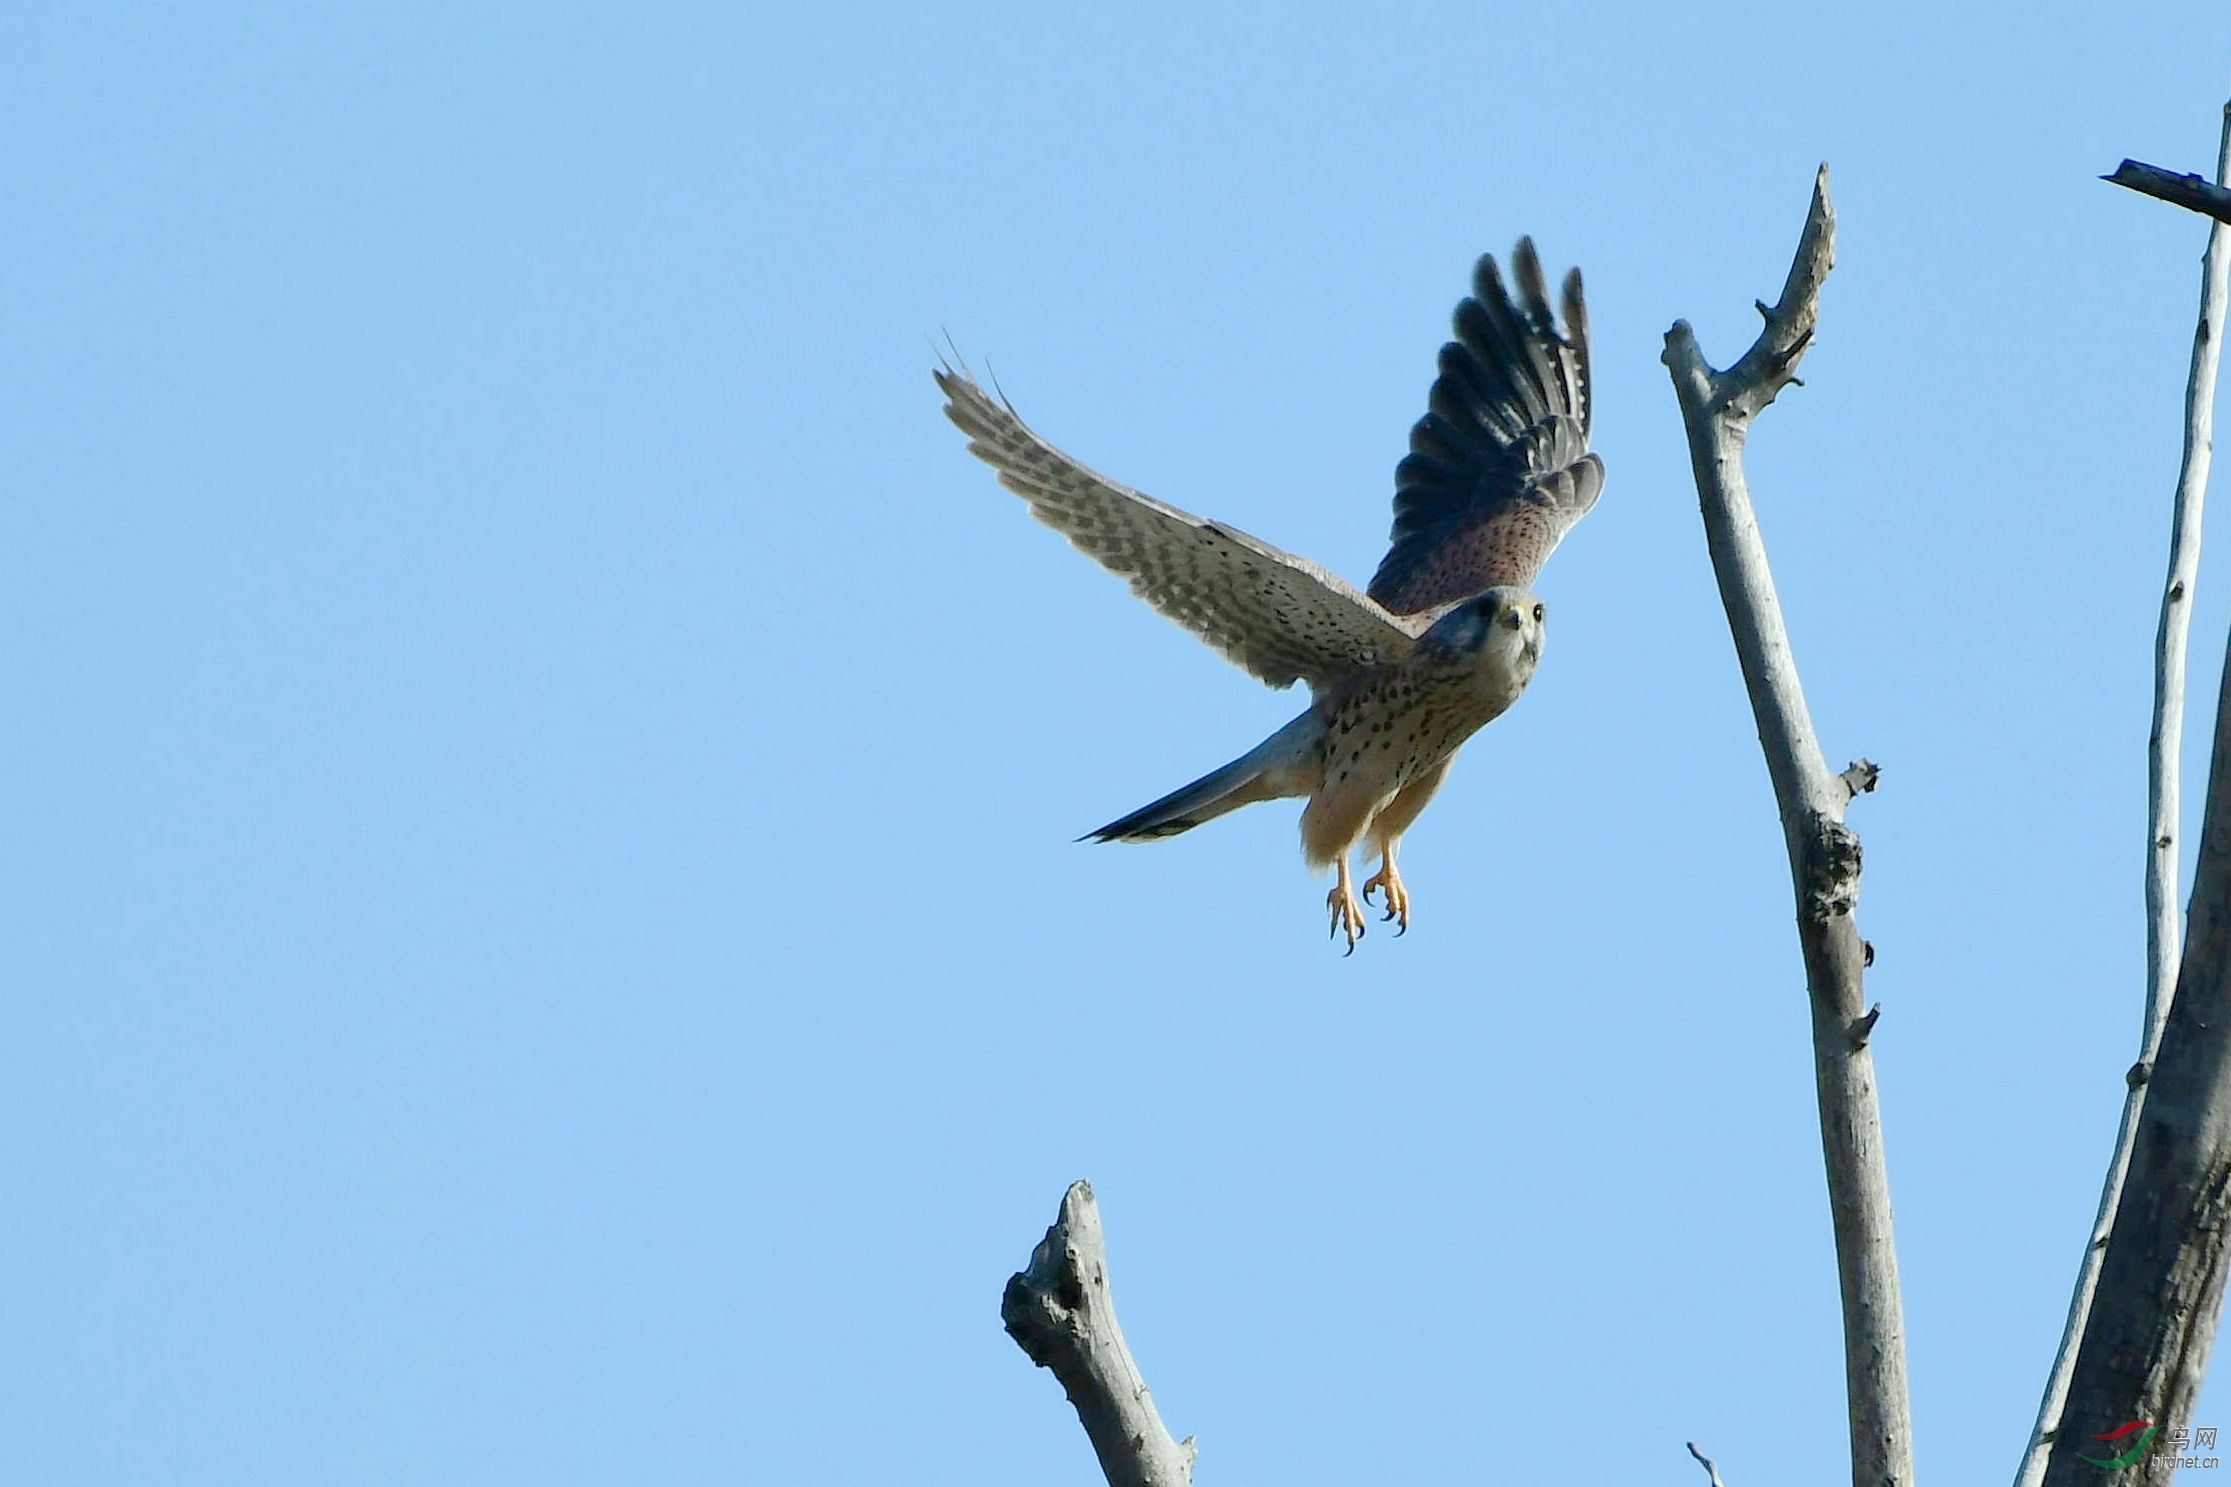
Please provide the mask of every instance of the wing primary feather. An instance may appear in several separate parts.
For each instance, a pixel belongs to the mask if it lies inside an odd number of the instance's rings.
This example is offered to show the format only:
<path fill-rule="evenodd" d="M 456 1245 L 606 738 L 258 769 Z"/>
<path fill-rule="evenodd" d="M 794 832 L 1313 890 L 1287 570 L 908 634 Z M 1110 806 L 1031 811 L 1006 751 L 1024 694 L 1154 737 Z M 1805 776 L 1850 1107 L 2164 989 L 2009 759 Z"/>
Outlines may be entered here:
<path fill-rule="evenodd" d="M 1464 349 L 1498 370 L 1514 401 L 1498 411 L 1517 421 L 1519 428 L 1539 420 L 1549 412 L 1547 389 L 1537 377 L 1528 353 L 1531 333 L 1514 309 L 1492 255 L 1481 257 L 1473 296 L 1480 312 L 1476 322 L 1467 325 L 1468 316 L 1459 321 L 1459 337 Z"/>
<path fill-rule="evenodd" d="M 1533 331 L 1538 335 L 1555 336 L 1555 325 L 1548 303 L 1545 282 L 1538 256 L 1530 237 L 1521 237 L 1514 251 L 1514 270 Z"/>
<path fill-rule="evenodd" d="M 1576 266 L 1568 271 L 1562 286 L 1562 306 L 1566 327 L 1566 344 L 1572 355 L 1576 380 L 1574 406 L 1580 422 L 1583 439 L 1587 438 L 1592 426 L 1592 384 L 1591 380 L 1589 322 L 1584 296 L 1581 269 Z"/>
<path fill-rule="evenodd" d="M 1509 260 L 1509 281 L 1493 255 L 1481 255 L 1474 267 L 1470 294 L 1452 316 L 1455 338 L 1442 349 L 1426 412 L 1411 429 L 1410 452 L 1397 466 L 1392 541 L 1368 592 L 1397 615 L 1422 615 L 1498 584 L 1530 585 L 1564 532 L 1593 505 L 1604 481 L 1601 461 L 1587 451 L 1592 412 L 1587 315 L 1577 268 L 1562 283 L 1563 332 L 1533 240 L 1520 238 Z"/>

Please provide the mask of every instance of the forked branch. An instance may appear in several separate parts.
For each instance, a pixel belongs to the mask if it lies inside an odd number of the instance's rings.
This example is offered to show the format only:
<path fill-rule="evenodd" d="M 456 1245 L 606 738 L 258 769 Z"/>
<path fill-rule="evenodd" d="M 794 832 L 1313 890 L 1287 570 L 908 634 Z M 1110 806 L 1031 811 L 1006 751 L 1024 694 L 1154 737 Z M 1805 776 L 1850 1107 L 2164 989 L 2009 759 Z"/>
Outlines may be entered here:
<path fill-rule="evenodd" d="M 1879 773 L 1870 765 L 1831 772 L 1818 747 L 1744 474 L 1742 455 L 1751 422 L 1788 385 L 1816 330 L 1819 292 L 1833 264 L 1835 221 L 1824 164 L 1786 284 L 1753 345 L 1731 369 L 1717 372 L 1706 362 L 1687 321 L 1677 321 L 1666 335 L 1664 355 L 1683 413 L 1709 548 L 1779 807 L 1791 869 L 1812 1014 L 1815 1071 L 1843 1307 L 1854 1487 L 1906 1487 L 1913 1481 L 1910 1418 L 1900 1288 L 1870 1038 L 1876 1015 L 1865 1008 L 1863 975 L 1870 953 L 1853 923 L 1862 867 L 1859 839 L 1844 823 L 1846 805 Z"/>

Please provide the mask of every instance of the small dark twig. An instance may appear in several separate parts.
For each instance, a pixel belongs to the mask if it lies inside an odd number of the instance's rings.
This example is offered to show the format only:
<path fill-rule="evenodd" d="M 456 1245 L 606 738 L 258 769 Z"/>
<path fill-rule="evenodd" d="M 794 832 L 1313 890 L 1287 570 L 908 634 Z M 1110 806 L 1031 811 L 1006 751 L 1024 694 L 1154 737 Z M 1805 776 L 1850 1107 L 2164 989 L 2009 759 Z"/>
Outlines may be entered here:
<path fill-rule="evenodd" d="M 2126 158 L 2114 172 L 2100 179 L 2231 224 L 2231 189 L 2216 184 L 2197 174 L 2180 174 Z"/>

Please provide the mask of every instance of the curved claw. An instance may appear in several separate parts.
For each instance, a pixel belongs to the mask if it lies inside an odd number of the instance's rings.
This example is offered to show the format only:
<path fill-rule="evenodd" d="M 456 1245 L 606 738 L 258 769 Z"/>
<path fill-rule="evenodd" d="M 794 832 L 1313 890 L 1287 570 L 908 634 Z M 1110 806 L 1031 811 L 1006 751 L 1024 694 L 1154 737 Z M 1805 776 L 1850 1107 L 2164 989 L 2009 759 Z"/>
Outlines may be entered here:
<path fill-rule="evenodd" d="M 1343 955 L 1352 955 L 1357 944 L 1366 932 L 1365 916 L 1355 896 L 1352 881 L 1343 861 L 1337 883 L 1326 898 L 1330 922 L 1328 938 L 1345 933 L 1348 945 Z"/>
<path fill-rule="evenodd" d="M 1384 888 L 1386 897 L 1383 921 L 1393 921 L 1398 923 L 1397 937 L 1407 933 L 1410 904 L 1409 894 L 1390 857 L 1383 860 L 1381 870 L 1366 881 L 1363 887 L 1364 899 L 1368 901 L 1375 890 Z"/>

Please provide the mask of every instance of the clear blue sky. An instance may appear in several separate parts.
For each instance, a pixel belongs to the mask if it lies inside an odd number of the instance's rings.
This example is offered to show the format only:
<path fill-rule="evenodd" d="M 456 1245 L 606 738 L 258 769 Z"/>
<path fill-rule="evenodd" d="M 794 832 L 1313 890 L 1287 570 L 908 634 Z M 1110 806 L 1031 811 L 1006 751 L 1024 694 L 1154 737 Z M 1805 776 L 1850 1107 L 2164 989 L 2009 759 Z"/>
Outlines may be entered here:
<path fill-rule="evenodd" d="M 1682 315 L 1724 364 L 1782 281 L 1817 161 L 1831 160 L 1843 224 L 1818 347 L 1753 439 L 1750 468 L 1826 749 L 1883 763 L 1883 789 L 1856 808 L 1925 1481 L 2010 1477 L 2057 1332 L 2138 1033 L 2145 708 L 2202 224 L 2094 180 L 2125 155 L 2206 169 L 2231 73 L 2231 27 L 2189 5 L 959 6 L 12 6 L 0 15 L 0 393 L 0 812 L 10 845 L 1 886 L 1 1479 L 25 1483 L 1095 1482 L 1068 1406 L 999 1331 L 996 1300 L 1078 1175 L 1099 1186 L 1125 1321 L 1172 1428 L 1201 1438 L 1203 1484 L 1486 1480 L 1545 1457 L 1573 1480 L 1694 1484 L 1693 1438 L 1743 1487 L 1844 1478 L 1840 1344 L 1790 900 L 1768 788 L 1711 580 L 1659 338 Z M 1589 276 L 1608 493 L 1543 575 L 1551 643 L 1531 695 L 1472 744 L 1408 848 L 1417 927 L 1338 958 L 1283 805 L 1145 849 L 1070 840 L 1234 754 L 1291 712 L 1027 519 L 942 420 L 927 372 L 945 332 L 1055 441 L 1115 476 L 1363 578 L 1382 551 L 1392 473 L 1472 258 L 1526 233 Z M 2200 592 L 2195 723 L 2204 738 L 2230 605 L 2217 561 Z"/>

